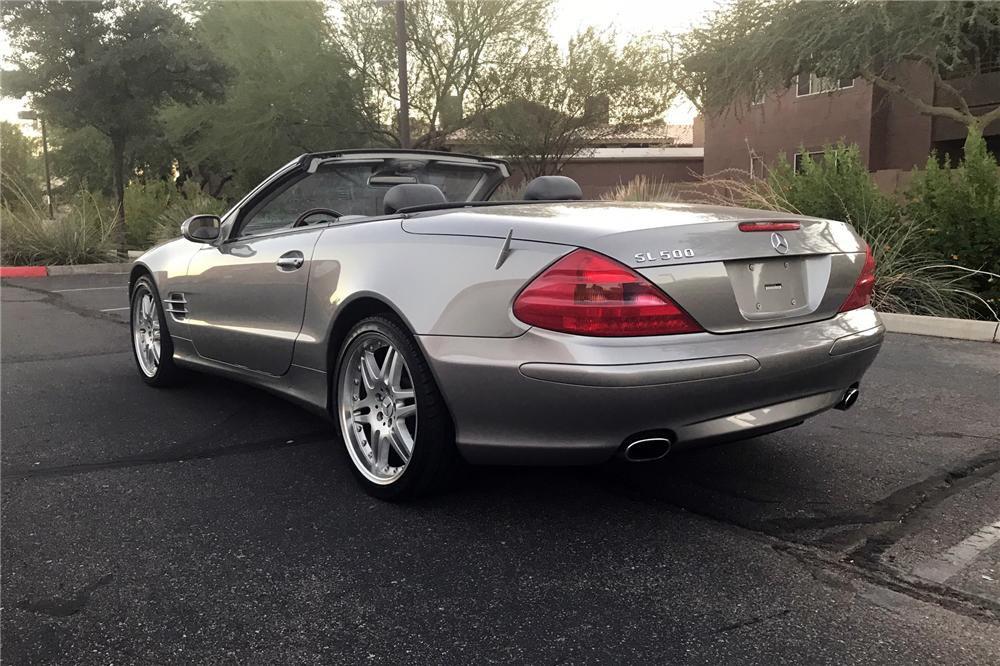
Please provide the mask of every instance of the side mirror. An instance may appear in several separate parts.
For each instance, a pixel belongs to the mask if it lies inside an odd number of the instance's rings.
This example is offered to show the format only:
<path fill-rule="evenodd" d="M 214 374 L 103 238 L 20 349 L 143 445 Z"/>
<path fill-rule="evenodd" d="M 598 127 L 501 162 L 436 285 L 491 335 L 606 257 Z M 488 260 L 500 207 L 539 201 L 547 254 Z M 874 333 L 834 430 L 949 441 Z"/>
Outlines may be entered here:
<path fill-rule="evenodd" d="M 218 216 L 212 215 L 195 215 L 184 221 L 181 226 L 181 232 L 184 238 L 190 241 L 200 243 L 210 243 L 218 239 L 221 231 L 221 220 Z"/>

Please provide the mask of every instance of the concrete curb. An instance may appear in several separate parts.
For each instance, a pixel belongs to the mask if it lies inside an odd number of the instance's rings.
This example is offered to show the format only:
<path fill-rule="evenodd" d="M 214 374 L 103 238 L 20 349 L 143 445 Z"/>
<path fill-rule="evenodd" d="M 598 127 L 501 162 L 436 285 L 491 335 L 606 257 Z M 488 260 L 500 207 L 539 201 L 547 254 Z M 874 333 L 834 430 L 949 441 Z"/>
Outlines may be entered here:
<path fill-rule="evenodd" d="M 92 264 L 53 266 L 48 267 L 48 276 L 72 275 L 95 274 L 128 273 L 131 268 L 131 262 L 118 262 L 114 263 Z"/>
<path fill-rule="evenodd" d="M 959 319 L 914 315 L 886 313 L 878 313 L 889 332 L 893 332 L 965 340 L 996 343 L 1000 343 L 1000 323 L 995 322 Z"/>
<path fill-rule="evenodd" d="M 14 278 L 95 274 L 119 274 L 129 273 L 131 266 L 131 262 L 117 262 L 115 263 L 48 266 L 0 266 L 0 278 Z"/>

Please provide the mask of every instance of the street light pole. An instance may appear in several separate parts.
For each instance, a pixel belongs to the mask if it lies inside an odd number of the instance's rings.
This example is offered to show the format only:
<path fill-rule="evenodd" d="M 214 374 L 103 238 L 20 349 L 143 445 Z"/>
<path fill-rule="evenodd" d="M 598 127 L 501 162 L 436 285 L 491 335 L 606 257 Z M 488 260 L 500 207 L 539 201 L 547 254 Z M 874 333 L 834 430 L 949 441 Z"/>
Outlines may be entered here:
<path fill-rule="evenodd" d="M 20 119 L 40 121 L 43 146 L 43 156 L 46 185 L 46 190 L 48 205 L 49 218 L 54 220 L 54 213 L 52 193 L 48 150 L 47 145 L 47 138 L 46 123 L 44 117 L 39 115 L 36 111 L 22 111 L 17 114 Z"/>
<path fill-rule="evenodd" d="M 410 132 L 407 65 L 407 52 L 406 47 L 407 35 L 404 0 L 395 0 L 395 11 L 396 39 L 400 96 L 399 101 L 399 139 L 401 148 L 409 148 L 411 143 Z"/>
<path fill-rule="evenodd" d="M 47 142 L 46 123 L 44 117 L 40 118 L 42 137 L 43 147 L 43 157 L 46 182 L 46 187 L 48 206 L 49 218 L 54 220 L 54 214 L 52 193 L 49 160 Z"/>

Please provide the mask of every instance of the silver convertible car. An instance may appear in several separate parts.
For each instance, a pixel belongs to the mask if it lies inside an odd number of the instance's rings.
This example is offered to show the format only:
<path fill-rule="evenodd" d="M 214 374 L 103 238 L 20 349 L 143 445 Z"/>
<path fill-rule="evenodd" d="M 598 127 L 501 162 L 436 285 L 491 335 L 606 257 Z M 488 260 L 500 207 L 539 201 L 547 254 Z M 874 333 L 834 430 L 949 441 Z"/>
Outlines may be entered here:
<path fill-rule="evenodd" d="M 583 201 L 579 186 L 567 177 L 541 177 L 527 184 L 522 202 L 489 200 L 510 172 L 503 160 L 417 150 L 349 150 L 304 155 L 278 170 L 221 217 L 200 214 L 183 222 L 182 237 L 152 249 L 137 260 L 130 274 L 131 339 L 139 374 L 152 387 L 172 383 L 184 369 L 215 372 L 282 394 L 336 421 L 339 437 L 360 483 L 378 498 L 401 499 L 440 489 L 468 463 L 565 464 L 596 463 L 618 456 L 643 462 L 704 443 L 748 438 L 797 424 L 830 408 L 848 409 L 858 397 L 859 382 L 879 350 L 885 330 L 869 302 L 875 278 L 872 254 L 849 224 L 757 210 L 681 204 Z"/>

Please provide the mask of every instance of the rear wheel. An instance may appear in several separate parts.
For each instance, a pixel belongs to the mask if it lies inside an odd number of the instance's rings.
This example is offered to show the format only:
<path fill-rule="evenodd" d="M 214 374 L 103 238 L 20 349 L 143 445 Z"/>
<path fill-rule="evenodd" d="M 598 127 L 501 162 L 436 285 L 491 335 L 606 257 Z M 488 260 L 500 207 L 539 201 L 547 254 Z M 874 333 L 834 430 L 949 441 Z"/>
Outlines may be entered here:
<path fill-rule="evenodd" d="M 131 344 L 135 361 L 141 377 L 149 385 L 159 387 L 175 384 L 180 376 L 180 371 L 173 362 L 173 350 L 172 341 L 166 326 L 166 321 L 156 288 L 150 277 L 142 276 L 136 282 L 131 293 L 130 318 Z"/>
<path fill-rule="evenodd" d="M 440 491 L 450 483 L 459 464 L 450 418 L 426 362 L 412 338 L 398 322 L 385 316 L 373 316 L 358 322 L 346 337 L 338 358 L 336 384 L 337 414 L 343 440 L 356 477 L 369 493 L 382 499 L 401 500 Z"/>

